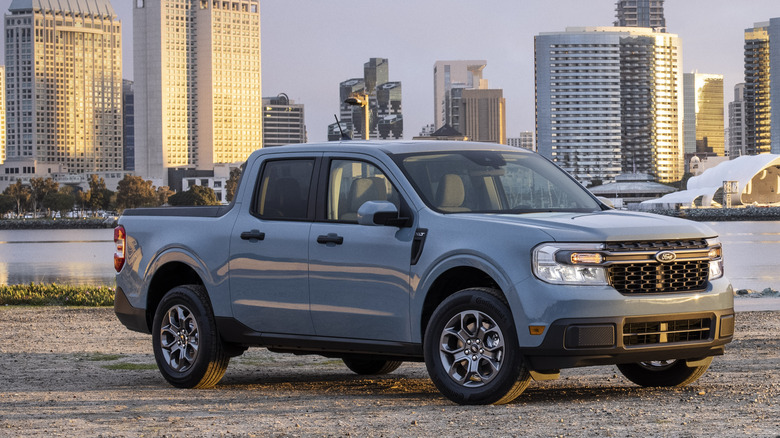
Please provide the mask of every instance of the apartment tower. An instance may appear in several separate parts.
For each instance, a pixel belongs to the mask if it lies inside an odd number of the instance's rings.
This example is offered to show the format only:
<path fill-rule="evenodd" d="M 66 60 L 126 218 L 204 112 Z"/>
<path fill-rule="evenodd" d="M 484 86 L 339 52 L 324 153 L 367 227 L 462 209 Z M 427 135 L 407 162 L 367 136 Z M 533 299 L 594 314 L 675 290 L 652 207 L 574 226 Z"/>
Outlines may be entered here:
<path fill-rule="evenodd" d="M 616 20 L 613 24 L 617 27 L 640 27 L 661 29 L 665 29 L 666 25 L 663 7 L 664 0 L 618 0 L 616 4 Z"/>
<path fill-rule="evenodd" d="M 654 175 L 658 182 L 679 181 L 683 177 L 682 72 L 682 56 L 677 35 L 660 32 L 656 29 L 627 27 L 568 28 L 565 32 L 543 33 L 535 37 L 536 93 L 536 130 L 538 152 L 551 159 L 585 184 L 612 182 L 619 173 L 646 173 Z"/>
<path fill-rule="evenodd" d="M 772 108 L 780 108 L 780 18 L 772 18 L 769 22 L 756 23 L 753 28 L 746 29 L 744 34 L 745 84 L 744 98 L 745 104 L 745 138 L 744 145 L 746 154 L 751 155 L 765 153 L 780 154 L 780 111 L 772 111 Z"/>
<path fill-rule="evenodd" d="M 135 0 L 134 12 L 135 122 L 135 172 L 145 178 L 167 184 L 168 168 L 180 168 L 210 171 L 218 163 L 243 162 L 253 151 L 262 147 L 262 115 L 260 25 L 260 0 Z"/>
<path fill-rule="evenodd" d="M 54 173 L 87 174 L 122 170 L 122 62 L 121 24 L 108 0 L 73 0 L 67 1 L 13 0 L 5 17 L 5 62 L 6 144 L 3 182 Z"/>

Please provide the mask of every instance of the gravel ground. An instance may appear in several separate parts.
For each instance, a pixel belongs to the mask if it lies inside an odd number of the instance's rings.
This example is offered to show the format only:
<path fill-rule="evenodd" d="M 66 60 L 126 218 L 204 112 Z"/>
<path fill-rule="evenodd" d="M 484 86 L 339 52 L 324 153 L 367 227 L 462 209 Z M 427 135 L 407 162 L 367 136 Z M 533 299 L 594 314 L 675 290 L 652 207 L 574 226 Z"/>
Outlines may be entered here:
<path fill-rule="evenodd" d="M 367 378 L 352 375 L 340 361 L 312 356 L 279 355 L 255 348 L 232 360 L 226 376 L 214 390 L 183 390 L 170 387 L 157 372 L 151 349 L 151 336 L 127 331 L 109 309 L 3 307 L 0 316 L 0 436 L 444 436 L 753 436 L 780 437 L 780 312 L 739 312 L 735 340 L 727 349 L 726 355 L 715 359 L 709 371 L 696 384 L 680 389 L 641 389 L 623 378 L 613 366 L 564 370 L 559 381 L 535 382 L 512 404 L 501 406 L 462 407 L 452 404 L 437 392 L 420 363 L 409 363 L 387 376 Z"/>

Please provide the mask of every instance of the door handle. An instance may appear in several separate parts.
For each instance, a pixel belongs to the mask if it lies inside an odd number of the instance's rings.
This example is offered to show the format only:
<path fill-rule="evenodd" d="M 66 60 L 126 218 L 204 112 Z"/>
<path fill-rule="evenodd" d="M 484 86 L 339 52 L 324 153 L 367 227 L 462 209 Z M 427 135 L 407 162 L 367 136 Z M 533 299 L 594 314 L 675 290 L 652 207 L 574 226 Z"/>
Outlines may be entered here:
<path fill-rule="evenodd" d="M 265 234 L 266 233 L 261 232 L 258 230 L 252 230 L 250 231 L 246 231 L 241 233 L 240 235 L 241 239 L 246 240 L 264 240 Z"/>
<path fill-rule="evenodd" d="M 333 243 L 340 246 L 343 242 L 343 237 L 338 235 L 334 233 L 331 233 L 327 235 L 321 235 L 317 237 L 317 243 L 324 244 Z"/>

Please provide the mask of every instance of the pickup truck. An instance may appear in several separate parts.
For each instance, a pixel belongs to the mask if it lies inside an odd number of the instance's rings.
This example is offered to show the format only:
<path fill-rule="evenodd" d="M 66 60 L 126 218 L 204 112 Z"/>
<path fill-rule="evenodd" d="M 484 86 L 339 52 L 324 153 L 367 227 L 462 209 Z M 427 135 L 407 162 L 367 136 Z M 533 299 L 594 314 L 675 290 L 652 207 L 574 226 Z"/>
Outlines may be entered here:
<path fill-rule="evenodd" d="M 513 400 L 534 380 L 555 379 L 563 368 L 614 364 L 627 379 L 641 386 L 681 386 L 696 381 L 731 340 L 734 332 L 733 290 L 723 271 L 722 249 L 715 232 L 706 225 L 669 217 L 610 209 L 552 162 L 532 152 L 494 144 L 443 141 L 379 142 L 346 141 L 259 149 L 248 158 L 232 205 L 126 209 L 115 231 L 116 316 L 129 329 L 152 334 L 153 351 L 161 374 L 173 387 L 202 388 L 218 384 L 231 359 L 251 347 L 264 347 L 270 352 L 314 354 L 341 359 L 355 374 L 388 374 L 406 361 L 424 361 L 431 379 L 444 396 L 459 404 L 501 404 Z"/>

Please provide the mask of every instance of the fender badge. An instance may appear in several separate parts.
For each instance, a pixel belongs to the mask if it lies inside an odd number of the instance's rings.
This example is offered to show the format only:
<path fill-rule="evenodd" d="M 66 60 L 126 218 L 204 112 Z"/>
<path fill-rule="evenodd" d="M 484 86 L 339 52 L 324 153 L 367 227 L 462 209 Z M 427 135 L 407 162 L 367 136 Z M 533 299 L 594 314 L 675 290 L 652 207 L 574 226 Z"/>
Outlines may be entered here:
<path fill-rule="evenodd" d="M 676 260 L 677 256 L 674 252 L 668 251 L 661 251 L 656 254 L 655 257 L 656 260 L 662 263 L 668 263 L 672 262 Z"/>

